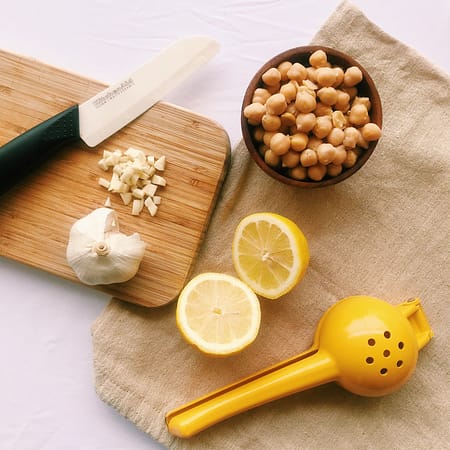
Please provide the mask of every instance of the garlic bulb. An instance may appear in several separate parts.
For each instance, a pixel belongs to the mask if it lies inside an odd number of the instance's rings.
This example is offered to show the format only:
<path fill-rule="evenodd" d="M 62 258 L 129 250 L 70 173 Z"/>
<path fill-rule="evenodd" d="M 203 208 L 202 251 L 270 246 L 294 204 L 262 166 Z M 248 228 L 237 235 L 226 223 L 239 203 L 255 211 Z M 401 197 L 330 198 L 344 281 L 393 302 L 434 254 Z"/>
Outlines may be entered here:
<path fill-rule="evenodd" d="M 66 256 L 68 263 L 82 282 L 89 285 L 109 284 L 124 282 L 134 277 L 138 270 L 145 251 L 146 245 L 140 238 L 138 233 L 127 236 L 119 231 L 119 226 L 116 213 L 110 208 L 103 207 L 93 211 L 73 224 L 70 233 L 69 240 L 66 251 Z"/>

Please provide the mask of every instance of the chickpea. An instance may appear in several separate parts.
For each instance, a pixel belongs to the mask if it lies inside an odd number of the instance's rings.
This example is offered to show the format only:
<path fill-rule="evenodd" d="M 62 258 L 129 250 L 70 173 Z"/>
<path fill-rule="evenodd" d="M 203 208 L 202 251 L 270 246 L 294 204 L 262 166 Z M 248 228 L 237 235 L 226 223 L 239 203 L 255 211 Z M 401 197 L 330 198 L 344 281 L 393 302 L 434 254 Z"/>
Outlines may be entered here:
<path fill-rule="evenodd" d="M 350 110 L 348 117 L 350 122 L 351 123 L 358 126 L 362 126 L 368 123 L 370 120 L 368 112 L 366 108 L 363 104 L 356 104 L 358 105 L 353 105 Z"/>
<path fill-rule="evenodd" d="M 322 67 L 326 67 L 328 63 L 327 59 L 327 55 L 325 51 L 321 50 L 317 50 L 311 54 L 309 58 L 309 61 L 310 65 L 316 68 Z"/>
<path fill-rule="evenodd" d="M 318 159 L 317 154 L 314 150 L 308 148 L 301 152 L 300 155 L 300 162 L 303 167 L 309 167 L 314 165 L 317 164 Z"/>
<path fill-rule="evenodd" d="M 276 93 L 267 99 L 265 106 L 266 109 L 268 114 L 279 115 L 281 115 L 286 109 L 287 105 L 286 100 L 283 94 L 279 93 Z"/>
<path fill-rule="evenodd" d="M 288 79 L 293 80 L 300 82 L 306 79 L 307 77 L 307 69 L 301 64 L 297 62 L 292 65 L 292 67 L 288 70 L 287 75 Z"/>
<path fill-rule="evenodd" d="M 283 61 L 283 62 L 279 64 L 277 68 L 280 73 L 281 77 L 281 81 L 286 81 L 288 80 L 288 76 L 287 73 L 292 66 L 292 62 L 288 61 Z"/>
<path fill-rule="evenodd" d="M 295 116 L 297 116 L 298 112 L 297 108 L 295 106 L 295 102 L 292 102 L 287 105 L 286 112 L 293 114 Z"/>
<path fill-rule="evenodd" d="M 262 118 L 261 122 L 263 127 L 266 131 L 276 131 L 280 128 L 281 124 L 281 120 L 278 116 L 274 115 L 271 115 L 266 113 Z"/>
<path fill-rule="evenodd" d="M 284 96 L 287 103 L 289 103 L 296 99 L 297 89 L 294 83 L 290 82 L 288 82 L 280 87 L 280 93 Z"/>
<path fill-rule="evenodd" d="M 309 137 L 308 143 L 307 147 L 316 151 L 319 145 L 323 143 L 323 140 L 316 137 L 316 136 L 313 135 Z"/>
<path fill-rule="evenodd" d="M 302 82 L 302 85 L 305 87 L 313 93 L 315 93 L 315 91 L 319 89 L 319 86 L 315 83 L 312 81 L 308 79 L 307 79 Z"/>
<path fill-rule="evenodd" d="M 332 163 L 326 166 L 327 172 L 327 174 L 332 177 L 335 177 L 339 175 L 342 171 L 343 170 L 342 165 L 336 165 L 333 163 Z"/>
<path fill-rule="evenodd" d="M 307 134 L 305 133 L 297 133 L 293 135 L 292 135 L 290 139 L 291 139 L 291 149 L 295 151 L 299 152 L 303 151 L 306 147 L 309 139 Z"/>
<path fill-rule="evenodd" d="M 343 145 L 348 148 L 355 148 L 357 144 L 359 137 L 359 132 L 356 128 L 352 127 L 348 127 L 344 129 L 344 136 Z"/>
<path fill-rule="evenodd" d="M 262 79 L 264 83 L 268 86 L 278 86 L 281 80 L 281 74 L 279 70 L 275 68 L 270 68 L 262 75 Z"/>
<path fill-rule="evenodd" d="M 299 165 L 299 166 L 293 168 L 289 170 L 289 173 L 290 177 L 291 177 L 298 180 L 302 180 L 306 179 L 307 175 L 307 169 L 304 167 Z"/>
<path fill-rule="evenodd" d="M 378 140 L 381 136 L 381 131 L 377 124 L 373 123 L 366 123 L 361 129 L 361 134 L 363 138 L 367 141 L 373 141 Z"/>
<path fill-rule="evenodd" d="M 268 132 L 270 131 L 265 131 L 263 138 L 263 141 L 265 145 L 270 146 L 270 142 L 273 136 L 276 132 L 274 131 Z"/>
<path fill-rule="evenodd" d="M 319 116 L 321 117 L 317 117 L 316 124 L 313 129 L 312 131 L 315 136 L 320 139 L 324 138 L 329 134 L 333 127 L 330 116 Z"/>
<path fill-rule="evenodd" d="M 290 147 L 290 137 L 282 133 L 275 133 L 272 137 L 270 141 L 270 148 L 273 153 L 280 156 L 285 154 L 289 151 Z"/>
<path fill-rule="evenodd" d="M 353 66 L 346 69 L 344 76 L 343 84 L 348 87 L 352 87 L 362 81 L 363 77 L 362 71 L 357 67 Z"/>
<path fill-rule="evenodd" d="M 359 105 L 357 104 L 362 104 L 366 107 L 367 111 L 370 111 L 371 107 L 371 103 L 369 98 L 367 97 L 363 97 L 355 96 L 354 100 L 353 101 L 352 106 Z"/>
<path fill-rule="evenodd" d="M 313 129 L 316 123 L 316 116 L 312 113 L 299 113 L 296 118 L 297 131 L 302 132 L 307 133 Z"/>
<path fill-rule="evenodd" d="M 344 145 L 340 145 L 336 147 L 336 151 L 335 158 L 333 162 L 334 165 L 342 165 L 342 163 L 346 160 L 347 156 L 347 151 Z"/>
<path fill-rule="evenodd" d="M 265 163 L 272 167 L 277 167 L 280 163 L 281 159 L 280 156 L 276 155 L 272 150 L 268 149 L 265 153 L 264 155 L 264 159 Z"/>
<path fill-rule="evenodd" d="M 308 168 L 307 171 L 308 177 L 315 181 L 319 181 L 323 179 L 326 174 L 327 170 L 325 166 L 321 164 L 317 164 Z"/>
<path fill-rule="evenodd" d="M 293 151 L 288 151 L 286 154 L 282 155 L 281 159 L 282 163 L 282 167 L 291 168 L 293 168 L 299 165 L 300 159 L 300 153 Z"/>
<path fill-rule="evenodd" d="M 265 132 L 263 128 L 261 127 L 259 127 L 254 130 L 253 135 L 254 139 L 259 142 L 263 142 Z"/>
<path fill-rule="evenodd" d="M 336 80 L 332 87 L 338 88 L 343 82 L 344 76 L 344 70 L 340 67 L 333 67 L 334 72 L 335 70 L 336 76 Z"/>
<path fill-rule="evenodd" d="M 332 116 L 331 115 L 332 119 L 333 126 L 337 128 L 343 129 L 345 128 L 347 124 L 347 120 L 342 111 L 333 111 Z"/>
<path fill-rule="evenodd" d="M 317 83 L 322 87 L 331 87 L 336 81 L 337 75 L 335 71 L 331 68 L 327 67 L 321 67 L 317 69 L 316 74 Z"/>
<path fill-rule="evenodd" d="M 334 109 L 337 110 L 344 112 L 347 112 L 350 107 L 350 95 L 346 92 L 342 90 L 337 90 L 337 97 L 336 101 L 334 105 Z"/>
<path fill-rule="evenodd" d="M 265 104 L 267 100 L 271 95 L 267 89 L 263 88 L 256 88 L 254 94 L 253 93 L 252 103 L 258 103 Z"/>
<path fill-rule="evenodd" d="M 281 83 L 278 83 L 278 84 L 271 86 L 267 86 L 267 90 L 270 94 L 271 95 L 278 93 L 279 93 L 280 87 L 281 87 Z"/>
<path fill-rule="evenodd" d="M 358 154 L 352 149 L 351 149 L 347 151 L 347 156 L 344 162 L 342 163 L 343 167 L 348 168 L 350 168 L 354 166 L 355 165 L 358 158 Z"/>
<path fill-rule="evenodd" d="M 357 93 L 358 92 L 356 87 L 350 87 L 342 86 L 341 85 L 340 90 L 348 94 L 350 98 L 350 101 L 354 101 L 352 100 L 356 97 Z"/>
<path fill-rule="evenodd" d="M 260 103 L 253 103 L 245 107 L 244 111 L 244 115 L 247 119 L 250 125 L 259 125 L 263 116 L 266 112 L 266 106 Z"/>
<path fill-rule="evenodd" d="M 300 93 L 306 93 L 308 94 L 317 100 L 316 97 L 316 93 L 315 89 L 313 89 L 305 84 L 303 84 L 297 88 L 297 94 Z"/>
<path fill-rule="evenodd" d="M 314 111 L 314 115 L 315 113 L 316 117 L 323 116 L 332 116 L 333 110 L 331 106 L 323 104 L 322 102 L 318 102 L 315 110 Z"/>
<path fill-rule="evenodd" d="M 316 77 L 317 70 L 315 67 L 309 66 L 310 67 L 306 67 L 307 77 L 307 79 L 314 83 L 317 82 L 317 75 Z"/>
<path fill-rule="evenodd" d="M 319 89 L 317 93 L 317 95 L 322 103 L 329 106 L 333 105 L 337 102 L 338 94 L 335 88 L 331 87 L 324 87 L 320 89 Z"/>
<path fill-rule="evenodd" d="M 358 129 L 359 135 L 357 142 L 357 147 L 361 147 L 362 148 L 367 149 L 369 145 L 368 142 L 369 141 L 366 141 L 362 135 L 361 129 Z"/>
<path fill-rule="evenodd" d="M 336 154 L 336 150 L 334 146 L 329 143 L 323 143 L 318 146 L 317 150 L 317 154 L 319 162 L 324 165 L 327 165 L 333 162 L 335 158 Z"/>
<path fill-rule="evenodd" d="M 296 119 L 295 115 L 289 112 L 285 112 L 280 116 L 281 122 L 281 127 L 286 126 L 290 127 L 296 124 Z"/>
<path fill-rule="evenodd" d="M 342 144 L 345 134 L 343 130 L 343 129 L 334 127 L 330 132 L 327 137 L 327 141 L 331 144 L 336 147 Z"/>
<path fill-rule="evenodd" d="M 316 107 L 316 99 L 311 95 L 306 92 L 302 91 L 300 91 L 299 93 L 298 91 L 296 98 L 295 105 L 298 111 L 302 113 L 308 113 L 314 111 Z"/>

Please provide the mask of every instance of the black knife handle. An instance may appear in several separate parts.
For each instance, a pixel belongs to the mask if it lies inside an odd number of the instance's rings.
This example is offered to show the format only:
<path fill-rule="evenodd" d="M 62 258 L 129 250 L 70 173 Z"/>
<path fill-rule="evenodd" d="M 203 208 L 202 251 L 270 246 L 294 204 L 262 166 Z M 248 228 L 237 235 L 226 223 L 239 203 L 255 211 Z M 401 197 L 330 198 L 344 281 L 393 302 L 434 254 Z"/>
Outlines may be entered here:
<path fill-rule="evenodd" d="M 27 176 L 33 169 L 53 155 L 56 151 L 64 145 L 80 139 L 78 105 L 75 105 L 39 124 L 15 138 L 0 148 L 0 195 L 7 191 L 20 181 L 23 177 Z"/>

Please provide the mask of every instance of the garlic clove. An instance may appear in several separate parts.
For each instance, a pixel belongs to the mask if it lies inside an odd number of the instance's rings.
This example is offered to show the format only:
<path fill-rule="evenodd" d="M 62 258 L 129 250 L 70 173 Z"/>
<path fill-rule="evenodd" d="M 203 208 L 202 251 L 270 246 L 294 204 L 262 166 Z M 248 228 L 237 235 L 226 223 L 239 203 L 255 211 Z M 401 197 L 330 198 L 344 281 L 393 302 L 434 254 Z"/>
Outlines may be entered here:
<path fill-rule="evenodd" d="M 86 216 L 77 221 L 72 228 L 71 232 L 83 235 L 85 239 L 97 241 L 102 240 L 106 232 L 119 232 L 119 226 L 116 213 L 110 208 L 102 207 L 96 209 Z"/>
<path fill-rule="evenodd" d="M 140 238 L 138 232 L 128 236 L 120 232 L 116 213 L 111 208 L 98 208 L 76 222 L 72 226 L 66 251 L 66 257 L 69 264 L 82 282 L 89 285 L 93 285 L 119 283 L 127 281 L 135 276 L 145 253 L 146 245 Z"/>

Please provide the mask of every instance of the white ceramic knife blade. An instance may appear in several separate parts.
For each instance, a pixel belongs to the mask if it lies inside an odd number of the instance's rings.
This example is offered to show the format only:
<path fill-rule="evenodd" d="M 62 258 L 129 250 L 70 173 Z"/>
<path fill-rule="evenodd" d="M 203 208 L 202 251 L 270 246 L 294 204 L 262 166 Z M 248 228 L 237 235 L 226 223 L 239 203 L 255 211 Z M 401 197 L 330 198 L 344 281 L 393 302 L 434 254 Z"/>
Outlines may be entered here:
<path fill-rule="evenodd" d="M 74 105 L 21 134 L 0 148 L 0 195 L 10 189 L 39 164 L 55 153 L 63 145 L 82 139 L 89 147 L 94 147 L 149 109 L 216 54 L 219 47 L 217 42 L 209 37 L 195 36 L 179 40 L 167 48 L 138 70 L 79 105 Z"/>
<path fill-rule="evenodd" d="M 87 101 L 79 105 L 79 117 L 80 137 L 87 145 L 92 147 L 97 145 L 143 113 L 213 57 L 219 51 L 217 42 L 207 37 L 199 36 L 194 36 L 177 41 L 135 72 L 122 80 L 106 89 Z"/>

